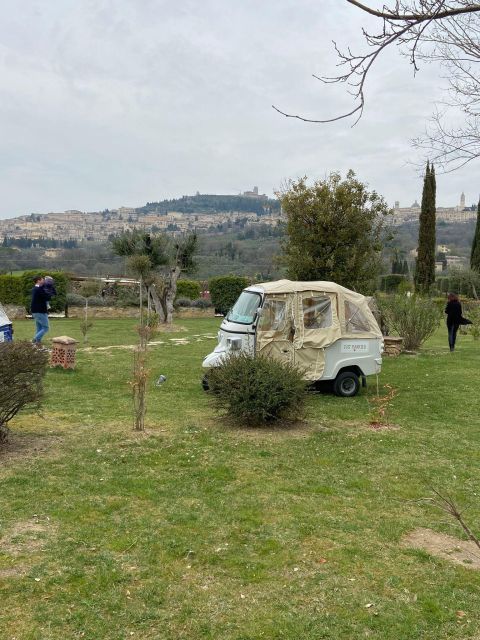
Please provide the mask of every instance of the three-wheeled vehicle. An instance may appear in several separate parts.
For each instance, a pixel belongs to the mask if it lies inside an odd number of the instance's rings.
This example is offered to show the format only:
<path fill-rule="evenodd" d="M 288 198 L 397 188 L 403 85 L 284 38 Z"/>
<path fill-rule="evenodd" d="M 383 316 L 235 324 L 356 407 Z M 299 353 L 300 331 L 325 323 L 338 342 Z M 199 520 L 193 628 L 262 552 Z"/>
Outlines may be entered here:
<path fill-rule="evenodd" d="M 234 305 L 222 322 L 215 350 L 204 359 L 202 367 L 207 370 L 220 364 L 225 356 L 231 352 L 240 351 L 265 355 L 298 366 L 304 373 L 305 379 L 313 383 L 321 381 L 333 381 L 333 391 L 339 396 L 350 397 L 357 394 L 361 383 L 366 386 L 366 376 L 380 373 L 383 348 L 382 334 L 365 296 L 331 282 L 296 282 L 288 279 L 249 286 L 243 291 Z M 208 370 L 203 378 L 203 387 L 208 390 Z"/>

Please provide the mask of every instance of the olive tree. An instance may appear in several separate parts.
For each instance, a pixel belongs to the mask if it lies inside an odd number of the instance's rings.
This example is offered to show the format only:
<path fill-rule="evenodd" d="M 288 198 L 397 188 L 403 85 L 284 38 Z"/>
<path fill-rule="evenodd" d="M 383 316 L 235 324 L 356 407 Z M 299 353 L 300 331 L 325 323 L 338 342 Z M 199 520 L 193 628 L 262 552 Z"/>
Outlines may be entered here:
<path fill-rule="evenodd" d="M 113 250 L 116 255 L 127 257 L 129 269 L 136 275 L 147 288 L 147 296 L 152 303 L 161 321 L 167 323 L 172 323 L 177 284 L 177 280 L 182 272 L 193 272 L 195 265 L 193 257 L 197 246 L 197 235 L 193 234 L 175 238 L 162 234 L 152 235 L 146 231 L 134 230 L 113 238 Z"/>

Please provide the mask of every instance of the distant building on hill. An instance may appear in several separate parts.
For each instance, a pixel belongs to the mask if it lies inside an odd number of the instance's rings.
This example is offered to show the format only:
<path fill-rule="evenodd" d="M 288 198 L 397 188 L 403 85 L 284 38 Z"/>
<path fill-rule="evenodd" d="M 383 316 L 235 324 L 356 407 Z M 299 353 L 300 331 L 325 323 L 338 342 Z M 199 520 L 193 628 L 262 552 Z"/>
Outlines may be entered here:
<path fill-rule="evenodd" d="M 256 198 L 264 200 L 268 200 L 268 196 L 265 194 L 259 194 L 259 191 L 258 186 L 254 186 L 252 191 L 246 191 L 241 194 L 245 197 L 249 197 Z"/>
<path fill-rule="evenodd" d="M 436 212 L 437 220 L 442 220 L 446 222 L 466 222 L 476 218 L 476 208 L 473 204 L 470 208 L 465 206 L 466 196 L 462 191 L 459 204 L 453 207 L 437 207 Z M 392 218 L 392 223 L 397 226 L 409 222 L 417 222 L 419 219 L 421 208 L 416 199 L 410 207 L 400 207 L 400 202 L 396 201 L 393 209 Z"/>

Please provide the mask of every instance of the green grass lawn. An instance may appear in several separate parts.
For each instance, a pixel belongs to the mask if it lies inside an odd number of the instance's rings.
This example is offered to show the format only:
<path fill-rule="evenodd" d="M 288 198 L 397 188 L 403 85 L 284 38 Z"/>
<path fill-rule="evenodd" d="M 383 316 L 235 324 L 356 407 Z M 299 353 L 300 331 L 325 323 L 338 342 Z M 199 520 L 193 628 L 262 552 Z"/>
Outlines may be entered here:
<path fill-rule="evenodd" d="M 200 385 L 202 357 L 213 349 L 220 319 L 180 320 L 181 331 L 160 334 L 150 353 L 150 378 L 146 435 L 133 433 L 129 382 L 133 358 L 130 350 L 80 350 L 76 371 L 49 370 L 43 414 L 22 414 L 11 423 L 11 442 L 0 456 L 0 583 L 1 595 L 0 638 L 7 640 L 108 639 L 222 640 L 413 639 L 480 638 L 480 573 L 401 545 L 402 536 L 420 526 L 462 537 L 457 527 L 421 499 L 429 496 L 432 485 L 453 495 L 467 509 L 466 517 L 476 532 L 480 531 L 479 461 L 480 426 L 478 404 L 480 343 L 460 335 L 458 351 L 450 355 L 443 326 L 419 355 L 386 360 L 379 382 L 398 389 L 387 419 L 399 428 L 375 431 L 368 428 L 369 396 L 375 395 L 375 381 L 355 399 L 343 399 L 322 393 L 308 398 L 307 421 L 296 428 L 264 431 L 228 428 L 215 415 Z M 96 320 L 88 343 L 93 347 L 135 343 L 135 320 Z M 79 337 L 79 320 L 53 320 L 51 334 Z M 31 338 L 33 322 L 15 321 L 15 338 Z M 159 373 L 168 376 L 163 387 L 153 385 Z M 178 344 L 175 339 L 186 337 L 189 344 Z"/>

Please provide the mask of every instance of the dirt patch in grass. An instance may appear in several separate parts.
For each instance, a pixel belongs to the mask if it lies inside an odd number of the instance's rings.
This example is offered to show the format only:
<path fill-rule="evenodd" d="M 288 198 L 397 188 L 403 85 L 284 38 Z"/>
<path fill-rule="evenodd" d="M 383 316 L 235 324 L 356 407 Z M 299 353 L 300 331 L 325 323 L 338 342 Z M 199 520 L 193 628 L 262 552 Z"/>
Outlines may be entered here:
<path fill-rule="evenodd" d="M 1 553 L 15 557 L 20 556 L 28 556 L 37 553 L 43 549 L 46 542 L 55 532 L 55 528 L 49 520 L 45 520 L 34 517 L 30 520 L 22 521 L 17 522 L 0 540 Z"/>
<path fill-rule="evenodd" d="M 51 452 L 54 448 L 58 448 L 58 444 L 61 442 L 62 438 L 57 435 L 45 434 L 41 435 L 30 433 L 20 433 L 13 430 L 9 432 L 7 440 L 0 444 L 0 464 L 3 468 L 7 462 L 19 460 L 21 458 L 27 458 L 36 457 Z"/>
<path fill-rule="evenodd" d="M 419 528 L 404 537 L 401 542 L 403 546 L 422 550 L 432 555 L 446 560 L 458 565 L 471 569 L 480 569 L 480 549 L 476 546 L 474 542 L 462 540 L 446 534 L 436 532 L 432 530 L 423 528 Z"/>
<path fill-rule="evenodd" d="M 377 431 L 390 430 L 398 430 L 400 429 L 399 425 L 385 423 L 379 422 L 371 422 L 366 426 L 371 430 Z"/>
<path fill-rule="evenodd" d="M 266 440 L 288 438 L 305 438 L 311 436 L 316 429 L 311 423 L 306 420 L 287 421 L 287 420 L 277 422 L 279 423 L 260 426 L 240 426 L 234 422 L 231 422 L 224 418 L 219 418 L 217 423 L 212 426 L 224 432 L 235 435 L 242 438 L 254 440 Z"/>
<path fill-rule="evenodd" d="M 0 580 L 5 580 L 22 577 L 26 575 L 27 573 L 26 567 L 23 565 L 18 566 L 0 569 Z"/>

